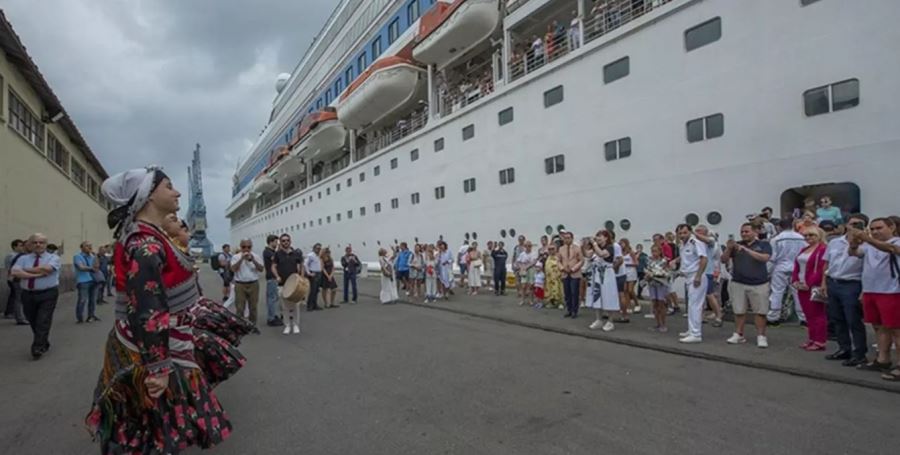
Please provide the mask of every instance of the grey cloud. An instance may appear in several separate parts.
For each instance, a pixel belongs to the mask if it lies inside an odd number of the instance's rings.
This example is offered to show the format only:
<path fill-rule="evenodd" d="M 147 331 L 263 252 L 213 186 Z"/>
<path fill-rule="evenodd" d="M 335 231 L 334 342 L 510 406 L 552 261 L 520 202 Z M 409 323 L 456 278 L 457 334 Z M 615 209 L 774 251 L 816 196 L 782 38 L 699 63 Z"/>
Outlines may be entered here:
<path fill-rule="evenodd" d="M 6 0 L 4 9 L 26 46 L 93 149 L 110 173 L 151 163 L 163 165 L 178 187 L 186 190 L 186 171 L 195 142 L 203 145 L 204 185 L 212 241 L 218 244 L 227 240 L 228 229 L 223 210 L 229 205 L 233 171 L 267 120 L 274 94 L 274 80 L 277 73 L 292 70 L 334 6 L 334 0 L 276 1 L 200 0 L 194 1 L 42 0 L 36 9 L 34 0 Z"/>

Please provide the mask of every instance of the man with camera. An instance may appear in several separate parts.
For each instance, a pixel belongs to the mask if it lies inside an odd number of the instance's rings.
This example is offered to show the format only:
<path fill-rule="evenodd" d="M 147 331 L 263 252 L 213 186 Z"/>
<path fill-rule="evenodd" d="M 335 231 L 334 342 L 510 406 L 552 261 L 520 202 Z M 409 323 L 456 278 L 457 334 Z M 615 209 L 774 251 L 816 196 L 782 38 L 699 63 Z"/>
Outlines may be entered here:
<path fill-rule="evenodd" d="M 866 336 L 866 331 L 863 321 L 863 310 L 860 298 L 862 291 L 861 281 L 863 265 L 861 258 L 849 255 L 850 235 L 846 234 L 831 240 L 828 244 L 824 259 L 829 264 L 825 272 L 826 279 L 822 288 L 828 298 L 827 307 L 829 320 L 832 324 L 839 347 L 837 351 L 826 356 L 826 360 L 842 360 L 843 366 L 855 366 L 865 363 L 868 346 Z M 865 229 L 869 219 L 863 214 L 854 214 L 847 219 L 847 230 L 861 231 Z"/>
<path fill-rule="evenodd" d="M 235 290 L 235 308 L 238 315 L 242 317 L 249 302 L 249 319 L 255 326 L 257 322 L 257 311 L 259 292 L 259 273 L 264 271 L 264 260 L 256 253 L 252 251 L 252 240 L 244 239 L 239 242 L 239 253 L 232 256 L 230 263 L 230 270 L 234 273 L 233 278 Z"/>
<path fill-rule="evenodd" d="M 769 290 L 769 279 L 767 264 L 772 254 L 772 247 L 768 242 L 759 240 L 757 231 L 751 223 L 747 222 L 742 225 L 740 230 L 741 242 L 735 242 L 732 238 L 728 241 L 726 249 L 722 256 L 723 264 L 732 261 L 732 278 L 729 292 L 731 297 L 733 310 L 735 317 L 735 332 L 726 342 L 730 344 L 738 344 L 745 343 L 744 330 L 747 311 L 750 310 L 754 315 L 754 320 L 757 331 L 757 348 L 768 348 L 766 333 L 766 316 L 769 310 L 768 294 Z"/>

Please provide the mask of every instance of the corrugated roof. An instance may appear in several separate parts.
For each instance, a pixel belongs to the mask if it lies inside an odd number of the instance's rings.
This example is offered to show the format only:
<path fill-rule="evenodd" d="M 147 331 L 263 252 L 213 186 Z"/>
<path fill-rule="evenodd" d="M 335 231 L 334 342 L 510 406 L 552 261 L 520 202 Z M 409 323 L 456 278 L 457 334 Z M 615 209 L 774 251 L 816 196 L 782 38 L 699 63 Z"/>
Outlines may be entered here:
<path fill-rule="evenodd" d="M 64 117 L 57 123 L 64 131 L 75 146 L 79 148 L 87 159 L 90 165 L 94 167 L 102 181 L 108 178 L 108 174 L 88 145 L 68 113 L 66 111 L 35 63 L 27 52 L 26 48 L 14 30 L 11 23 L 7 20 L 4 11 L 0 8 L 0 45 L 6 53 L 8 61 L 15 65 L 38 95 L 48 115 L 52 116 L 59 112 L 65 113 Z"/>

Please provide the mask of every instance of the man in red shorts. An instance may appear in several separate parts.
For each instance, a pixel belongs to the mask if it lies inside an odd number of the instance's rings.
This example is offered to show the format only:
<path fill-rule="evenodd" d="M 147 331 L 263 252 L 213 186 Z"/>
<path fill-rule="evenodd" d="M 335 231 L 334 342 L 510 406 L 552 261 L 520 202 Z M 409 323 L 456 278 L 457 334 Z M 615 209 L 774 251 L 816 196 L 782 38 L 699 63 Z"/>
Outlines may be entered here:
<path fill-rule="evenodd" d="M 878 355 L 874 361 L 859 365 L 858 369 L 882 372 L 885 380 L 900 381 L 900 365 L 891 370 L 892 365 L 890 355 L 892 342 L 900 346 L 900 239 L 897 235 L 897 227 L 894 222 L 887 218 L 877 218 L 870 221 L 869 232 L 851 230 L 848 254 L 863 257 L 862 284 L 864 321 L 872 324 L 877 334 Z"/>

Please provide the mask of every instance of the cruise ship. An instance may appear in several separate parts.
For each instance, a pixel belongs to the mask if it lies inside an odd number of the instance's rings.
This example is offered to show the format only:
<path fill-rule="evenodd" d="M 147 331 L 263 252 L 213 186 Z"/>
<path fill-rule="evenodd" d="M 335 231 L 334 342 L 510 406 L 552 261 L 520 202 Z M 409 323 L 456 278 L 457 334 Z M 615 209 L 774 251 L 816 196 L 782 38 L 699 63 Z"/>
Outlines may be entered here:
<path fill-rule="evenodd" d="M 335 249 L 351 245 L 364 260 L 374 261 L 378 248 L 405 242 L 504 240 L 509 245 L 519 233 L 532 238 L 566 229 L 582 237 L 605 227 L 635 242 L 647 242 L 653 233 L 673 230 L 677 223 L 706 224 L 720 232 L 734 233 L 749 215 L 768 205 L 784 216 L 827 194 L 843 212 L 896 213 L 897 170 L 900 166 L 900 61 L 895 57 L 900 47 L 900 2 L 892 0 L 604 0 L 341 0 L 293 72 L 279 76 L 269 122 L 234 177 L 233 200 L 227 209 L 232 243 L 247 237 L 261 244 L 268 234 L 290 233 L 302 249 L 317 242 Z"/>

